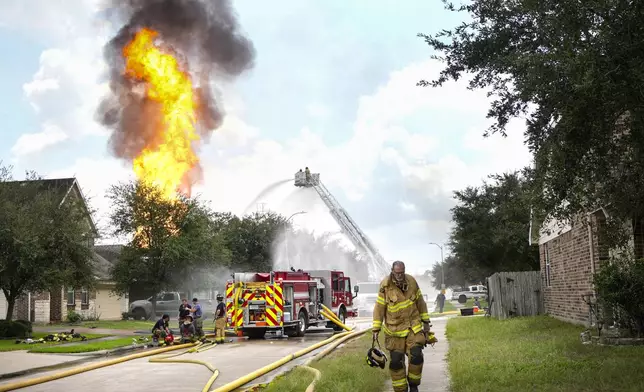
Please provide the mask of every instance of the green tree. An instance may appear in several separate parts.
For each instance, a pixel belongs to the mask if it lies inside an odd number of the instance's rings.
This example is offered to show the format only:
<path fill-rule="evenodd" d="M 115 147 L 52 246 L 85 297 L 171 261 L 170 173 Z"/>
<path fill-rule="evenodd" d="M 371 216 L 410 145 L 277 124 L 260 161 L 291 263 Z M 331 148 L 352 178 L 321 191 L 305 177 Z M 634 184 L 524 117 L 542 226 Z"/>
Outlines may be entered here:
<path fill-rule="evenodd" d="M 458 258 L 453 255 L 450 255 L 445 258 L 444 264 L 438 263 L 433 264 L 431 270 L 426 271 L 425 275 L 429 275 L 432 280 L 432 286 L 436 289 L 441 289 L 441 285 L 443 277 L 444 276 L 445 287 L 461 287 L 470 281 L 475 281 L 475 278 L 467 276 L 467 268 L 462 264 Z"/>
<path fill-rule="evenodd" d="M 125 293 L 134 285 L 145 288 L 151 293 L 180 288 L 192 290 L 206 289 L 212 286 L 214 278 L 208 271 L 229 263 L 230 252 L 226 249 L 225 240 L 216 230 L 217 221 L 207 206 L 198 199 L 180 196 L 175 200 L 167 200 L 158 188 L 138 182 L 127 182 L 114 185 L 107 192 L 112 205 L 110 220 L 116 236 L 132 238 L 123 248 L 118 261 L 111 272 L 119 293 Z"/>
<path fill-rule="evenodd" d="M 8 303 L 6 319 L 11 320 L 17 298 L 30 291 L 45 291 L 57 288 L 63 285 L 72 285 L 76 287 L 91 287 L 93 283 L 93 270 L 91 244 L 96 233 L 93 232 L 87 207 L 81 198 L 66 197 L 70 184 L 65 187 L 54 180 L 44 180 L 34 172 L 28 172 L 24 181 L 14 181 L 11 167 L 3 167 L 0 163 L 0 286 Z"/>
<path fill-rule="evenodd" d="M 534 201 L 540 215 L 548 214 L 557 219 L 571 221 L 579 214 L 607 206 L 611 206 L 611 218 L 618 220 L 644 217 L 644 151 L 644 97 L 640 88 L 644 83 L 644 8 L 640 2 L 621 0 L 546 0 L 542 1 L 520 0 L 509 2 L 494 0 L 472 0 L 458 7 L 444 0 L 447 9 L 462 14 L 464 23 L 433 35 L 420 34 L 446 66 L 434 81 L 419 81 L 420 86 L 440 86 L 449 81 L 473 74 L 469 83 L 470 89 L 486 89 L 493 97 L 487 116 L 495 121 L 487 132 L 505 134 L 508 123 L 512 118 L 526 118 L 526 143 L 535 156 L 535 186 L 541 196 Z M 617 236 L 612 241 L 622 243 L 626 238 Z"/>
<path fill-rule="evenodd" d="M 231 260 L 229 264 L 230 269 L 234 271 L 248 271 L 267 272 L 272 269 L 273 261 L 273 242 L 287 225 L 285 218 L 275 213 L 269 212 L 267 213 L 254 213 L 246 216 L 241 219 L 229 213 L 218 213 L 215 218 L 215 225 L 223 236 L 225 245 L 231 251 Z"/>
<path fill-rule="evenodd" d="M 531 199 L 529 190 L 530 184 L 526 177 L 517 172 L 507 174 L 490 176 L 491 182 L 487 182 L 479 187 L 469 187 L 462 191 L 454 192 L 458 204 L 452 210 L 452 218 L 454 225 L 450 235 L 450 247 L 465 279 L 472 281 L 482 281 L 495 272 L 508 271 L 539 270 L 538 249 L 528 244 Z"/>

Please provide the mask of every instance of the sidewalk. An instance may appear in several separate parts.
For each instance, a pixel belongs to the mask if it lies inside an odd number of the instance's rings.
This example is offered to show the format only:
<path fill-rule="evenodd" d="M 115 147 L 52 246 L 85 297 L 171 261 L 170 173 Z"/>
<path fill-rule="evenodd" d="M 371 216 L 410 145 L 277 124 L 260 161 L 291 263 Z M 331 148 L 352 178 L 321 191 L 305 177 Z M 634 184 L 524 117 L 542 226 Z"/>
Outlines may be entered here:
<path fill-rule="evenodd" d="M 53 366 L 79 362 L 84 359 L 76 356 L 61 354 L 29 353 L 26 351 L 9 351 L 0 353 L 0 379 L 5 378 L 2 376 L 7 376 L 14 373 L 29 371 L 44 367 L 49 367 Z M 93 357 L 95 353 L 87 353 L 86 358 Z"/>
<path fill-rule="evenodd" d="M 447 369 L 446 355 L 448 350 L 448 343 L 445 331 L 448 318 L 432 319 L 432 330 L 436 336 L 439 342 L 433 348 L 429 346 L 424 349 L 424 361 L 422 381 L 419 387 L 419 392 L 445 392 L 449 391 L 449 377 Z M 385 388 L 385 392 L 392 392 L 391 380 L 389 379 Z"/>

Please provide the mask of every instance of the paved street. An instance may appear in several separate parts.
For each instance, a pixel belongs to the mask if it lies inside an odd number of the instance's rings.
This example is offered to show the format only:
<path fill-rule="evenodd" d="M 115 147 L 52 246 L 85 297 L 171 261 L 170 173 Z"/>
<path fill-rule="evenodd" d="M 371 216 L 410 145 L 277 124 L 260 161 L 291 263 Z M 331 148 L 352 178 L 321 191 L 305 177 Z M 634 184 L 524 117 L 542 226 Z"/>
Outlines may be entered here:
<path fill-rule="evenodd" d="M 20 391 L 33 392 L 60 392 L 90 390 L 93 392 L 125 390 L 129 392 L 160 390 L 173 390 L 177 391 L 200 390 L 211 376 L 211 372 L 203 366 L 194 364 L 177 364 L 149 363 L 147 357 L 57 380 L 23 389 Z M 221 386 L 294 352 L 329 337 L 330 333 L 310 334 L 303 338 L 256 341 L 242 341 L 218 346 L 202 353 L 186 354 L 180 358 L 204 360 L 210 363 L 220 370 L 220 375 L 213 387 Z M 0 385 L 60 372 L 56 370 L 3 381 Z M 305 356 L 288 364 L 289 368 L 305 361 L 309 357 Z M 265 381 L 274 376 L 270 374 L 252 383 Z"/>

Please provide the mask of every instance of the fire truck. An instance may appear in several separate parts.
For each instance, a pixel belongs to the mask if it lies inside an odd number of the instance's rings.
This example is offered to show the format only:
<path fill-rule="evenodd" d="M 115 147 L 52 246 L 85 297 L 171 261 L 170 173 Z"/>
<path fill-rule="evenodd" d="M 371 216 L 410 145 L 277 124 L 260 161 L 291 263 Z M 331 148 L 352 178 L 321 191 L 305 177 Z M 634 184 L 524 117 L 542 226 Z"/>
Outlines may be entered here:
<path fill-rule="evenodd" d="M 320 326 L 339 328 L 321 314 L 322 304 L 329 308 L 344 323 L 347 317 L 356 317 L 353 307 L 354 296 L 351 291 L 351 281 L 342 271 L 332 270 L 323 270 L 307 271 L 299 270 L 297 271 L 275 271 L 268 273 L 235 273 L 232 280 L 226 283 L 226 304 L 228 325 L 243 335 L 253 339 L 263 338 L 267 331 L 280 331 L 284 335 L 291 337 L 302 337 L 309 327 Z"/>

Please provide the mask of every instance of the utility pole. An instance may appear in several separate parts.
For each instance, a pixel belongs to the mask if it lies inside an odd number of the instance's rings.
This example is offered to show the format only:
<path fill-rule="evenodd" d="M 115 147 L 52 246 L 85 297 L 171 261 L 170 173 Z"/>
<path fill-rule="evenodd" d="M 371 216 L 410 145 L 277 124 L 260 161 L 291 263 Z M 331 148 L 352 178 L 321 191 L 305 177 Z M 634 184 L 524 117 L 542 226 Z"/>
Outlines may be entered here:
<path fill-rule="evenodd" d="M 289 231 L 285 231 L 285 254 L 287 262 L 287 269 L 290 269 L 291 265 L 290 264 L 289 252 L 288 245 L 288 236 L 290 229 Z M 308 213 L 305 211 L 301 211 L 299 212 L 293 213 L 286 221 L 288 228 L 288 224 L 294 216 Z"/>
<path fill-rule="evenodd" d="M 441 254 L 441 289 L 445 289 L 444 272 L 444 261 L 443 246 L 437 243 L 431 242 L 428 243 L 428 244 L 437 246 L 440 250 Z"/>

